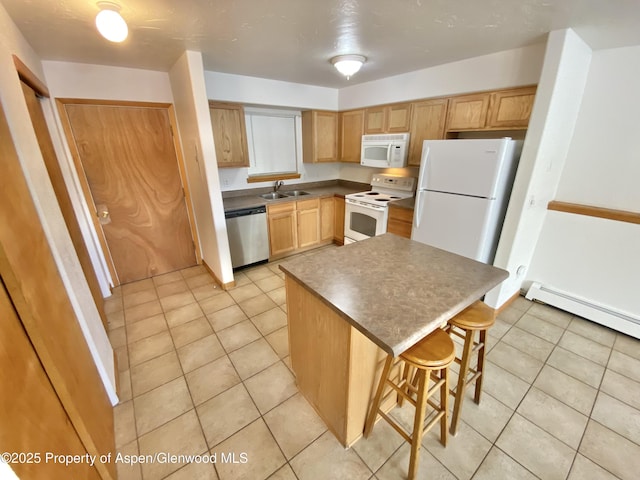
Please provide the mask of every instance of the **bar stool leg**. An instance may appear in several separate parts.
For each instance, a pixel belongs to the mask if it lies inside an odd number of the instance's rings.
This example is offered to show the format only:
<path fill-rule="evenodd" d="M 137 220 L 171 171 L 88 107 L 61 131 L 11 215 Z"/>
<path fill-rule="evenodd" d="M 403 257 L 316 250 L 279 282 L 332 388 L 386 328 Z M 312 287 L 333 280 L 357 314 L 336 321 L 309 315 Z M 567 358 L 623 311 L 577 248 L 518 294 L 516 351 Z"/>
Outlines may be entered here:
<path fill-rule="evenodd" d="M 412 368 L 409 364 L 405 362 L 403 368 L 400 380 L 401 384 L 404 380 L 404 387 L 403 389 L 408 396 L 410 392 L 408 386 L 410 382 L 410 378 L 412 378 Z M 398 406 L 401 407 L 403 406 L 405 398 L 401 395 L 399 395 L 398 402 Z"/>
<path fill-rule="evenodd" d="M 413 480 L 417 474 L 419 463 L 419 456 L 423 434 L 424 423 L 427 400 L 427 395 L 429 376 L 429 372 L 419 368 L 417 373 L 418 385 L 418 394 L 411 446 L 411 451 L 408 475 L 408 480 Z"/>
<path fill-rule="evenodd" d="M 373 428 L 382 399 L 387 380 L 393 365 L 393 356 L 388 355 L 384 365 L 383 369 L 375 396 L 369 412 L 364 431 L 364 437 L 368 438 Z"/>
<path fill-rule="evenodd" d="M 459 376 L 456 389 L 454 408 L 450 431 L 451 435 L 455 436 L 457 432 L 457 427 L 464 400 L 466 387 L 466 381 L 469 369 L 470 359 L 473 347 L 473 340 L 474 330 L 466 330 L 465 339 L 463 349 L 463 353 L 460 366 Z"/>
<path fill-rule="evenodd" d="M 474 400 L 476 404 L 479 404 L 482 390 L 482 385 L 484 376 L 483 372 L 484 370 L 484 366 L 486 347 L 486 338 L 487 330 L 481 330 L 479 334 L 479 339 L 481 346 L 478 352 L 478 360 L 477 371 L 479 375 L 476 380 L 475 385 L 475 389 Z"/>
<path fill-rule="evenodd" d="M 447 443 L 448 435 L 447 428 L 448 430 L 448 417 L 449 381 L 449 368 L 445 368 L 441 370 L 441 378 L 444 379 L 444 382 L 440 389 L 441 407 L 444 411 L 444 415 L 441 419 L 441 444 L 446 447 Z"/>

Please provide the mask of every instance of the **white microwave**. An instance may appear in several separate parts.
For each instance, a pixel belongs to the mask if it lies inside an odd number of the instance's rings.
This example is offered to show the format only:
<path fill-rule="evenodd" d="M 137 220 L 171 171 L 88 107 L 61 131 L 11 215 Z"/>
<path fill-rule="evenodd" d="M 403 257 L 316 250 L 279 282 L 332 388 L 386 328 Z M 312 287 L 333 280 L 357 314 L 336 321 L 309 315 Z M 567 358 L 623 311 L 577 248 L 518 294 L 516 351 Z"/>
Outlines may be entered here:
<path fill-rule="evenodd" d="M 410 133 L 402 133 L 400 134 L 389 134 L 367 135 L 362 135 L 361 161 L 361 165 L 365 166 L 383 168 L 398 168 L 405 167 L 407 162 L 409 139 Z"/>

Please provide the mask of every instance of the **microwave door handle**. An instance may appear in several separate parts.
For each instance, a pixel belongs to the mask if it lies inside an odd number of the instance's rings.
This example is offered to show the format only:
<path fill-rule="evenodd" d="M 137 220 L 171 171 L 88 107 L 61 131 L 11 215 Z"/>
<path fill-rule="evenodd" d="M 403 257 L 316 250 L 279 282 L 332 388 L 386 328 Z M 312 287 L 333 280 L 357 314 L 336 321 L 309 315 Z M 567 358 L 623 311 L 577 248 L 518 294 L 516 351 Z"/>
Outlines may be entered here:
<path fill-rule="evenodd" d="M 388 144 L 387 151 L 387 161 L 389 168 L 391 165 L 391 150 L 393 145 L 391 142 Z"/>

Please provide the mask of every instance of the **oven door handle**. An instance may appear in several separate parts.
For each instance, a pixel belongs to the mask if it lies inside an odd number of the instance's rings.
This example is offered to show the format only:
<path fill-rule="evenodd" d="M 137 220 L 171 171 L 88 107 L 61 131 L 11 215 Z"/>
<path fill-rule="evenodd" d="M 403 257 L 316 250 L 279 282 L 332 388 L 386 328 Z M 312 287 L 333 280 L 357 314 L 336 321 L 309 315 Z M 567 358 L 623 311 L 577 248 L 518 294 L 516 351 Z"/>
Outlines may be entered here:
<path fill-rule="evenodd" d="M 383 210 L 388 207 L 385 207 L 387 206 L 368 204 L 370 203 L 361 202 L 357 200 L 351 199 L 346 199 L 345 202 L 358 208 L 366 209 L 371 210 Z"/>

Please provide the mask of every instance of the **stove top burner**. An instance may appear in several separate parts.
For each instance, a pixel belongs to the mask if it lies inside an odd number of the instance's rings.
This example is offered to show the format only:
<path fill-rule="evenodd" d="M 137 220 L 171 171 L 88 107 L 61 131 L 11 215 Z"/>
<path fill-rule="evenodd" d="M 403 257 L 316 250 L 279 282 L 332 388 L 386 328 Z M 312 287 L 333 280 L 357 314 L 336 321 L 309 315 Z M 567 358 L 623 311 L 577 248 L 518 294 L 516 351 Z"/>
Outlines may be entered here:
<path fill-rule="evenodd" d="M 367 192 L 366 195 L 374 196 L 379 195 L 381 194 L 379 192 L 369 191 L 371 192 Z"/>
<path fill-rule="evenodd" d="M 375 201 L 382 202 L 387 202 L 391 200 L 391 198 L 376 198 Z"/>

